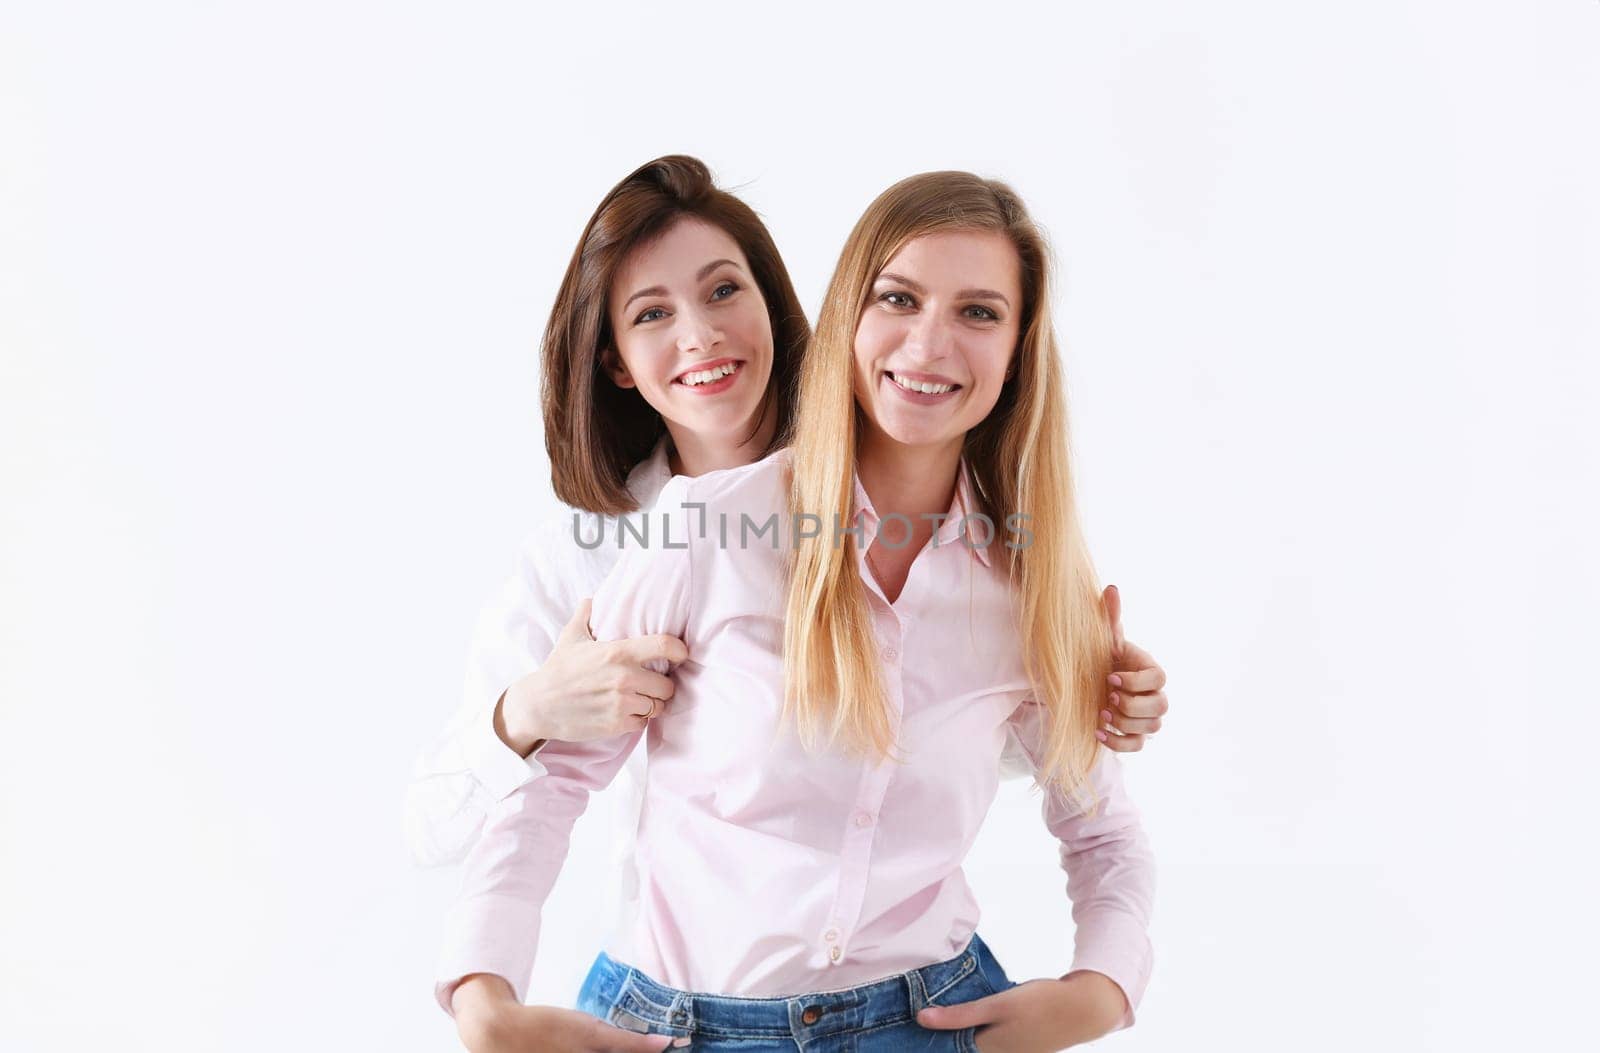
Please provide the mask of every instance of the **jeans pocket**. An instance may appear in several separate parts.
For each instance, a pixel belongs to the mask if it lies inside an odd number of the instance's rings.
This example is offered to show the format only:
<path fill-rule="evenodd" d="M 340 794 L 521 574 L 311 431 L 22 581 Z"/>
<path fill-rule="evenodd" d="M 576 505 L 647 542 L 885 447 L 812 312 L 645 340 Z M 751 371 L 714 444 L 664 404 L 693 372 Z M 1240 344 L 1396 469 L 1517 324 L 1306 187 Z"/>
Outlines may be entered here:
<path fill-rule="evenodd" d="M 615 999 L 615 992 L 607 989 L 606 976 L 601 963 L 598 959 L 586 975 L 577 997 L 575 1008 L 603 1020 Z"/>
<path fill-rule="evenodd" d="M 958 979 L 928 997 L 928 1006 L 950 1006 L 978 1000 L 997 993 L 979 969 L 973 968 Z"/>
<path fill-rule="evenodd" d="M 611 1026 L 636 1033 L 647 1034 L 651 1032 L 652 1023 L 633 1014 L 620 1004 L 615 1004 L 610 1007 L 604 1018 Z"/>

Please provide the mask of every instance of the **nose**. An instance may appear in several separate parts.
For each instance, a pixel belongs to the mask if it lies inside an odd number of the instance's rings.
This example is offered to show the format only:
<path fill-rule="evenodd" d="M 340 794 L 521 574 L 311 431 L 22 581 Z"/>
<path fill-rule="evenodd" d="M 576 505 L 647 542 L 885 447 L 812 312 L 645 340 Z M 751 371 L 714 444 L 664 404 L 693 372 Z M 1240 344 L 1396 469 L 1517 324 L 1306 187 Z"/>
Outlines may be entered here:
<path fill-rule="evenodd" d="M 679 350 L 683 352 L 708 352 L 722 343 L 723 335 L 721 331 L 704 312 L 692 308 L 680 312 L 677 338 Z"/>
<path fill-rule="evenodd" d="M 942 358 L 950 352 L 953 344 L 953 336 L 951 328 L 947 321 L 931 312 L 925 312 L 914 317 L 905 339 L 905 350 L 919 361 L 930 362 Z"/>

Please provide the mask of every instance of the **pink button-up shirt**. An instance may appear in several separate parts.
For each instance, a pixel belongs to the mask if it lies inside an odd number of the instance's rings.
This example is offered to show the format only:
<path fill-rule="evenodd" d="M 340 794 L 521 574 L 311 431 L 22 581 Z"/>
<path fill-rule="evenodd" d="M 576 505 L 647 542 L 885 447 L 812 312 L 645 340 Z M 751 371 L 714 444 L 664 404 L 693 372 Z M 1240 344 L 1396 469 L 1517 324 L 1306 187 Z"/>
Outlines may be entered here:
<path fill-rule="evenodd" d="M 455 982 L 472 971 L 500 974 L 523 1000 L 537 945 L 540 911 L 566 854 L 571 828 L 591 793 L 606 786 L 644 733 L 648 762 L 635 854 L 638 887 L 605 948 L 613 957 L 681 990 L 751 997 L 785 996 L 855 986 L 949 958 L 960 952 L 978 925 L 979 909 L 960 867 L 995 796 L 1008 731 L 1035 763 L 1043 754 L 1044 710 L 1033 702 L 1015 627 L 1014 600 L 1004 569 L 962 535 L 962 515 L 977 508 L 963 467 L 949 517 L 915 559 L 899 598 L 888 603 L 861 556 L 890 712 L 904 763 L 849 758 L 840 750 L 807 753 L 788 724 L 780 728 L 787 530 L 786 450 L 752 465 L 669 482 L 646 521 L 648 547 L 627 533 L 618 564 L 594 598 L 590 627 L 598 640 L 665 632 L 683 637 L 691 657 L 676 670 L 674 703 L 644 731 L 582 743 L 549 742 L 539 753 L 545 772 L 498 802 L 467 859 L 435 991 L 447 1010 Z M 1071 969 L 1099 971 L 1120 985 L 1131 1005 L 1118 1027 L 1130 1025 L 1148 980 L 1152 958 L 1147 932 L 1154 890 L 1154 861 L 1114 753 L 1102 748 L 1090 777 L 1101 804 L 1083 815 L 1057 792 L 1044 797 L 1044 823 L 1058 839 L 1077 931 Z M 866 542 L 875 540 L 878 518 L 858 480 L 855 495 Z"/>

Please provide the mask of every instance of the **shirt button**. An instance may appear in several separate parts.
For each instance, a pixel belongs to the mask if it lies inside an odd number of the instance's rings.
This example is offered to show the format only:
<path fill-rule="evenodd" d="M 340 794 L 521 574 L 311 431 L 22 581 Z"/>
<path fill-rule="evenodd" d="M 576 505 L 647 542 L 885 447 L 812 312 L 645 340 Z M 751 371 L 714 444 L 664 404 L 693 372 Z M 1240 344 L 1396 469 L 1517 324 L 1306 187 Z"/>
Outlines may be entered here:
<path fill-rule="evenodd" d="M 865 827 L 870 826 L 873 820 L 870 814 L 863 812 L 858 812 L 855 818 L 855 824 L 859 827 Z"/>
<path fill-rule="evenodd" d="M 830 943 L 830 944 L 837 940 L 839 934 L 838 930 L 834 928 L 829 928 L 823 935 L 824 940 Z"/>
<path fill-rule="evenodd" d="M 835 962 L 839 961 L 842 955 L 842 950 L 837 946 L 835 946 L 830 949 L 830 959 Z"/>

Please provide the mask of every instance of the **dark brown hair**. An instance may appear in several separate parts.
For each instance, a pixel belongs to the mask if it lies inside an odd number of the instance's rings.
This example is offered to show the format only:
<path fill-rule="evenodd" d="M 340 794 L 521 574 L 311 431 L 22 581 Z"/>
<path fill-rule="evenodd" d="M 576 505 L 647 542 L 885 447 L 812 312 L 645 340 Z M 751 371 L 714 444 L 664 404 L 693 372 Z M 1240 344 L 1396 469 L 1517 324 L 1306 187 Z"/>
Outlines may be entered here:
<path fill-rule="evenodd" d="M 585 227 L 557 294 L 542 342 L 542 409 L 554 491 L 561 501 L 585 511 L 617 515 L 637 508 L 625 485 L 628 474 L 650 451 L 665 429 L 665 422 L 634 388 L 620 388 L 602 371 L 601 353 L 614 344 L 607 306 L 612 282 L 629 252 L 666 232 L 680 218 L 693 216 L 720 228 L 740 246 L 768 308 L 773 338 L 773 364 L 756 432 L 769 413 L 776 414 L 775 438 L 761 456 L 786 443 L 790 434 L 801 358 L 811 332 L 789 275 L 767 228 L 748 204 L 716 187 L 705 164 L 692 156 L 670 155 L 648 162 L 623 179 L 603 199 Z"/>

